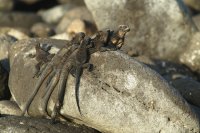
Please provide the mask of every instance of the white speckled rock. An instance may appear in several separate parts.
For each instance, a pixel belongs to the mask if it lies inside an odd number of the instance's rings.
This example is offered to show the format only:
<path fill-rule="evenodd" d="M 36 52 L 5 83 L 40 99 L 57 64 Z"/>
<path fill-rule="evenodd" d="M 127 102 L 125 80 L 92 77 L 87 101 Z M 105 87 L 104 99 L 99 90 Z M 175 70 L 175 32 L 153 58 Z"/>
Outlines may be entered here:
<path fill-rule="evenodd" d="M 97 25 L 98 29 L 108 28 L 115 29 L 118 25 L 123 24 L 128 24 L 132 30 L 127 38 L 126 43 L 127 44 L 123 50 L 128 51 L 131 49 L 135 49 L 141 51 L 145 54 L 147 54 L 157 58 L 163 58 L 169 60 L 177 59 L 179 55 L 185 48 L 192 34 L 193 29 L 194 25 L 191 24 L 191 20 L 189 15 L 186 11 L 186 8 L 181 0 L 132 0 L 117 0 L 113 1 L 107 0 L 85 0 L 86 5 L 91 12 Z"/>
<path fill-rule="evenodd" d="M 118 51 L 113 52 L 104 52 L 103 54 L 99 52 L 92 55 L 90 62 L 94 65 L 94 69 L 92 72 L 84 71 L 81 80 L 79 91 L 80 107 L 83 115 L 81 117 L 78 111 L 75 100 L 74 87 L 75 79 L 70 74 L 68 81 L 64 100 L 64 104 L 62 108 L 61 113 L 63 116 L 73 118 L 77 122 L 81 122 L 102 132 L 117 133 L 150 133 L 159 132 L 166 133 L 173 132 L 177 133 L 190 132 L 199 132 L 200 130 L 199 120 L 196 115 L 185 101 L 174 88 L 173 88 L 159 75 L 154 71 L 130 57 Z M 36 61 L 34 58 L 30 58 L 29 54 L 34 54 L 34 45 L 35 39 L 18 41 L 11 49 L 11 62 L 12 66 L 9 79 L 9 85 L 13 97 L 21 108 L 22 108 L 30 95 L 37 80 L 32 78 L 34 73 Z M 44 91 L 45 82 L 38 93 L 34 101 L 30 106 L 29 113 L 32 116 L 42 116 L 40 112 L 41 102 L 41 97 Z M 66 45 L 66 41 L 54 40 L 45 40 L 39 39 L 39 43 L 49 43 L 55 45 L 61 44 Z M 49 114 L 51 111 L 54 105 L 58 87 L 52 94 L 50 102 L 49 100 L 48 108 Z"/>
<path fill-rule="evenodd" d="M 187 48 L 180 57 L 180 62 L 181 62 L 186 65 L 193 70 L 196 71 L 200 72 L 200 32 L 198 32 L 193 36 L 194 37 L 190 39 L 192 40 L 188 43 L 188 47 Z"/>

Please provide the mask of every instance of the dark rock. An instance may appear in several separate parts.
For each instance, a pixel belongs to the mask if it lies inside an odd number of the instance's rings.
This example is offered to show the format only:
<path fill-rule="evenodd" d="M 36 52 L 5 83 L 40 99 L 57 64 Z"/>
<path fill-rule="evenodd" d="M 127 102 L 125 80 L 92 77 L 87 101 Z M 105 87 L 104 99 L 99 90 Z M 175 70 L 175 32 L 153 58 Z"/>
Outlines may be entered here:
<path fill-rule="evenodd" d="M 58 0 L 59 3 L 64 4 L 72 4 L 80 6 L 86 5 L 85 4 L 83 0 Z"/>
<path fill-rule="evenodd" d="M 185 132 L 189 131 L 194 132 L 199 132 L 200 130 L 199 120 L 188 104 L 186 102 L 175 89 L 168 84 L 162 77 L 145 65 L 140 63 L 132 58 L 118 51 L 113 52 L 106 52 L 102 53 L 98 52 L 92 55 L 90 62 L 94 65 L 94 69 L 92 72 L 84 71 L 81 80 L 79 92 L 80 105 L 82 116 L 79 113 L 75 102 L 74 85 L 74 77 L 69 76 L 67 86 L 67 91 L 65 95 L 64 103 L 60 113 L 65 117 L 72 118 L 76 122 L 82 123 L 103 132 L 114 132 L 112 133 L 125 132 L 129 133 L 136 132 L 150 132 L 148 133 L 157 132 Z M 18 41 L 11 49 L 11 61 L 12 66 L 9 79 L 9 84 L 13 98 L 14 98 L 20 107 L 22 108 L 30 95 L 37 80 L 32 78 L 35 70 L 36 60 L 27 55 L 34 54 L 34 39 L 30 40 Z M 44 92 L 45 83 L 44 83 L 32 103 L 28 111 L 31 116 L 42 116 L 40 110 L 42 98 L 41 97 Z M 51 113 L 55 100 L 58 88 L 56 87 L 48 104 L 48 112 Z M 55 45 L 60 43 L 60 41 L 52 40 L 47 40 Z M 46 42 L 43 40 L 37 40 L 37 41 Z"/>
<path fill-rule="evenodd" d="M 186 47 L 192 35 L 195 28 L 188 13 L 186 8 L 181 0 L 171 0 L 167 1 L 163 0 L 156 0 L 152 1 L 146 0 L 127 0 L 123 1 L 119 0 L 112 1 L 106 0 L 85 0 L 86 5 L 91 12 L 97 25 L 98 29 L 102 29 L 107 28 L 116 29 L 120 24 L 125 24 L 130 25 L 131 31 L 126 40 L 126 45 L 123 49 L 127 52 L 132 49 L 139 50 L 139 53 L 150 55 L 155 58 L 160 58 L 170 60 L 177 60 L 180 54 Z"/>
<path fill-rule="evenodd" d="M 10 96 L 10 94 L 8 88 L 8 72 L 4 69 L 2 65 L 0 63 L 0 100 L 3 99 L 7 98 L 7 100 Z"/>
<path fill-rule="evenodd" d="M 192 71 L 187 67 L 181 64 L 176 63 L 168 61 L 162 60 L 154 60 L 155 64 L 154 66 L 156 66 L 156 69 L 153 70 L 155 70 L 170 83 L 174 80 L 178 79 L 179 78 L 183 78 L 187 77 L 196 78 Z"/>
<path fill-rule="evenodd" d="M 196 106 L 192 105 L 190 105 L 194 110 L 200 119 L 200 108 Z"/>
<path fill-rule="evenodd" d="M 98 133 L 98 131 L 96 131 L 93 129 L 83 126 L 66 122 L 64 124 L 60 123 L 51 124 L 53 123 L 51 121 L 46 119 L 32 118 L 21 117 L 13 116 L 7 116 L 5 117 L 0 117 L 0 132 L 3 133 L 10 133 L 8 132 L 17 133 L 67 133 Z"/>
<path fill-rule="evenodd" d="M 173 81 L 172 80 L 172 84 L 181 94 L 188 102 L 199 107 L 200 107 L 200 83 L 190 78 L 179 78 L 181 79 L 177 79 Z"/>

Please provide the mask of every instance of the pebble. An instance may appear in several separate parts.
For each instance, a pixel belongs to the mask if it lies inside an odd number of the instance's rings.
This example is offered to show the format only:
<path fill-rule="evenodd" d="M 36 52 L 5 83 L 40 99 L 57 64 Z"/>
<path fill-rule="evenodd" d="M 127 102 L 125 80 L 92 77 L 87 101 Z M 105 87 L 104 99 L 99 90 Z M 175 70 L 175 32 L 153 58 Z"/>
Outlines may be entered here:
<path fill-rule="evenodd" d="M 75 8 L 66 13 L 58 24 L 56 28 L 56 32 L 58 33 L 62 33 L 67 31 L 66 30 L 71 23 L 76 19 L 87 21 L 91 23 L 94 23 L 92 16 L 88 9 L 85 7 L 79 7 Z"/>

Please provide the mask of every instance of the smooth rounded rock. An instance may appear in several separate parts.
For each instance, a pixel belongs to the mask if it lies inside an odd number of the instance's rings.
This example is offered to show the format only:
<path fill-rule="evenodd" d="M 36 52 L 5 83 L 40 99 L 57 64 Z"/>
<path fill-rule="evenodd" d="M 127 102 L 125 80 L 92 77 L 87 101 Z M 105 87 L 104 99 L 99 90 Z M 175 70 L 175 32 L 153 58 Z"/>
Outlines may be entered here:
<path fill-rule="evenodd" d="M 55 34 L 55 33 L 52 27 L 44 23 L 37 23 L 33 25 L 31 29 L 31 32 L 34 37 L 39 37 L 43 38 L 51 36 Z"/>
<path fill-rule="evenodd" d="M 90 62 L 94 65 L 94 69 L 92 72 L 84 71 L 81 80 L 79 91 L 79 99 L 82 116 L 79 114 L 76 103 L 74 86 L 75 80 L 71 75 L 69 75 L 63 106 L 61 110 L 61 114 L 66 117 L 71 118 L 76 122 L 82 123 L 103 132 L 110 132 L 115 133 L 124 132 L 128 133 L 139 132 L 145 132 L 149 133 L 156 132 L 199 132 L 200 130 L 199 119 L 187 103 L 176 90 L 167 83 L 162 77 L 145 65 L 140 63 L 132 58 L 118 51 L 113 52 L 103 52 L 105 53 L 98 52 L 92 55 Z M 25 41 L 20 41 L 11 48 L 12 67 L 9 79 L 9 84 L 13 98 L 18 104 L 22 108 L 29 97 L 37 80 L 32 78 L 35 70 L 35 64 L 37 63 L 35 59 L 28 56 L 30 53 L 34 54 L 34 40 L 29 40 Z M 40 111 L 42 96 L 44 92 L 45 82 L 41 87 L 30 107 L 28 111 L 30 116 L 43 116 Z M 51 113 L 54 105 L 58 87 L 56 87 L 48 104 L 48 112 Z M 57 44 L 56 40 L 48 40 L 49 42 L 54 41 L 53 45 Z M 16 79 L 16 74 L 19 77 Z M 41 40 L 36 40 L 40 42 Z"/>

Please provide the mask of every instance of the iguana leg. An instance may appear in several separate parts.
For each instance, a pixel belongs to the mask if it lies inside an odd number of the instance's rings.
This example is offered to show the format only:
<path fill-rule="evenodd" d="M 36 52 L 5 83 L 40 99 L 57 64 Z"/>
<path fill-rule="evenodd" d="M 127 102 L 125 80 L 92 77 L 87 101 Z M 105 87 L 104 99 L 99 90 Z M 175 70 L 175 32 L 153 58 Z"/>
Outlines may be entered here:
<path fill-rule="evenodd" d="M 47 62 L 46 64 L 43 64 L 38 70 L 36 67 L 36 71 L 33 77 L 33 78 L 37 77 L 38 78 L 46 68 L 48 64 Z"/>
<path fill-rule="evenodd" d="M 53 70 L 51 66 L 50 66 L 46 68 L 43 72 L 41 76 L 40 78 L 39 76 L 39 79 L 34 89 L 33 88 L 33 92 L 25 104 L 22 110 L 22 115 L 21 113 L 22 117 L 26 112 L 29 113 L 27 112 L 29 107 L 37 93 L 39 89 L 44 81 L 52 71 Z"/>
<path fill-rule="evenodd" d="M 43 99 L 41 105 L 42 103 L 41 109 L 40 110 L 43 115 L 48 116 L 47 112 L 47 108 L 48 102 L 52 93 L 54 89 L 58 83 L 60 78 L 60 70 L 59 70 L 55 72 L 54 71 L 54 76 L 53 76 L 51 81 L 48 85 L 44 93 Z"/>
<path fill-rule="evenodd" d="M 54 122 L 56 117 L 57 117 L 61 107 L 63 103 L 64 97 L 66 86 L 67 81 L 69 74 L 70 71 L 72 67 L 67 64 L 69 63 L 66 63 L 65 66 L 64 65 L 61 72 L 60 79 L 58 85 L 58 91 L 57 96 L 55 102 L 55 103 L 51 116 L 53 122 Z"/>
<path fill-rule="evenodd" d="M 48 77 L 46 81 L 46 87 L 42 97 L 44 97 L 48 90 L 49 89 L 47 89 L 52 80 L 55 76 L 56 72 L 56 70 L 53 70 L 53 71 Z"/>
<path fill-rule="evenodd" d="M 79 102 L 79 92 L 80 80 L 83 70 L 83 69 L 87 68 L 89 72 L 91 70 L 92 64 L 88 63 L 86 63 L 80 66 L 77 66 L 76 70 L 75 79 L 76 77 L 75 86 L 75 95 L 77 107 L 80 114 L 81 115 L 82 115 Z"/>

